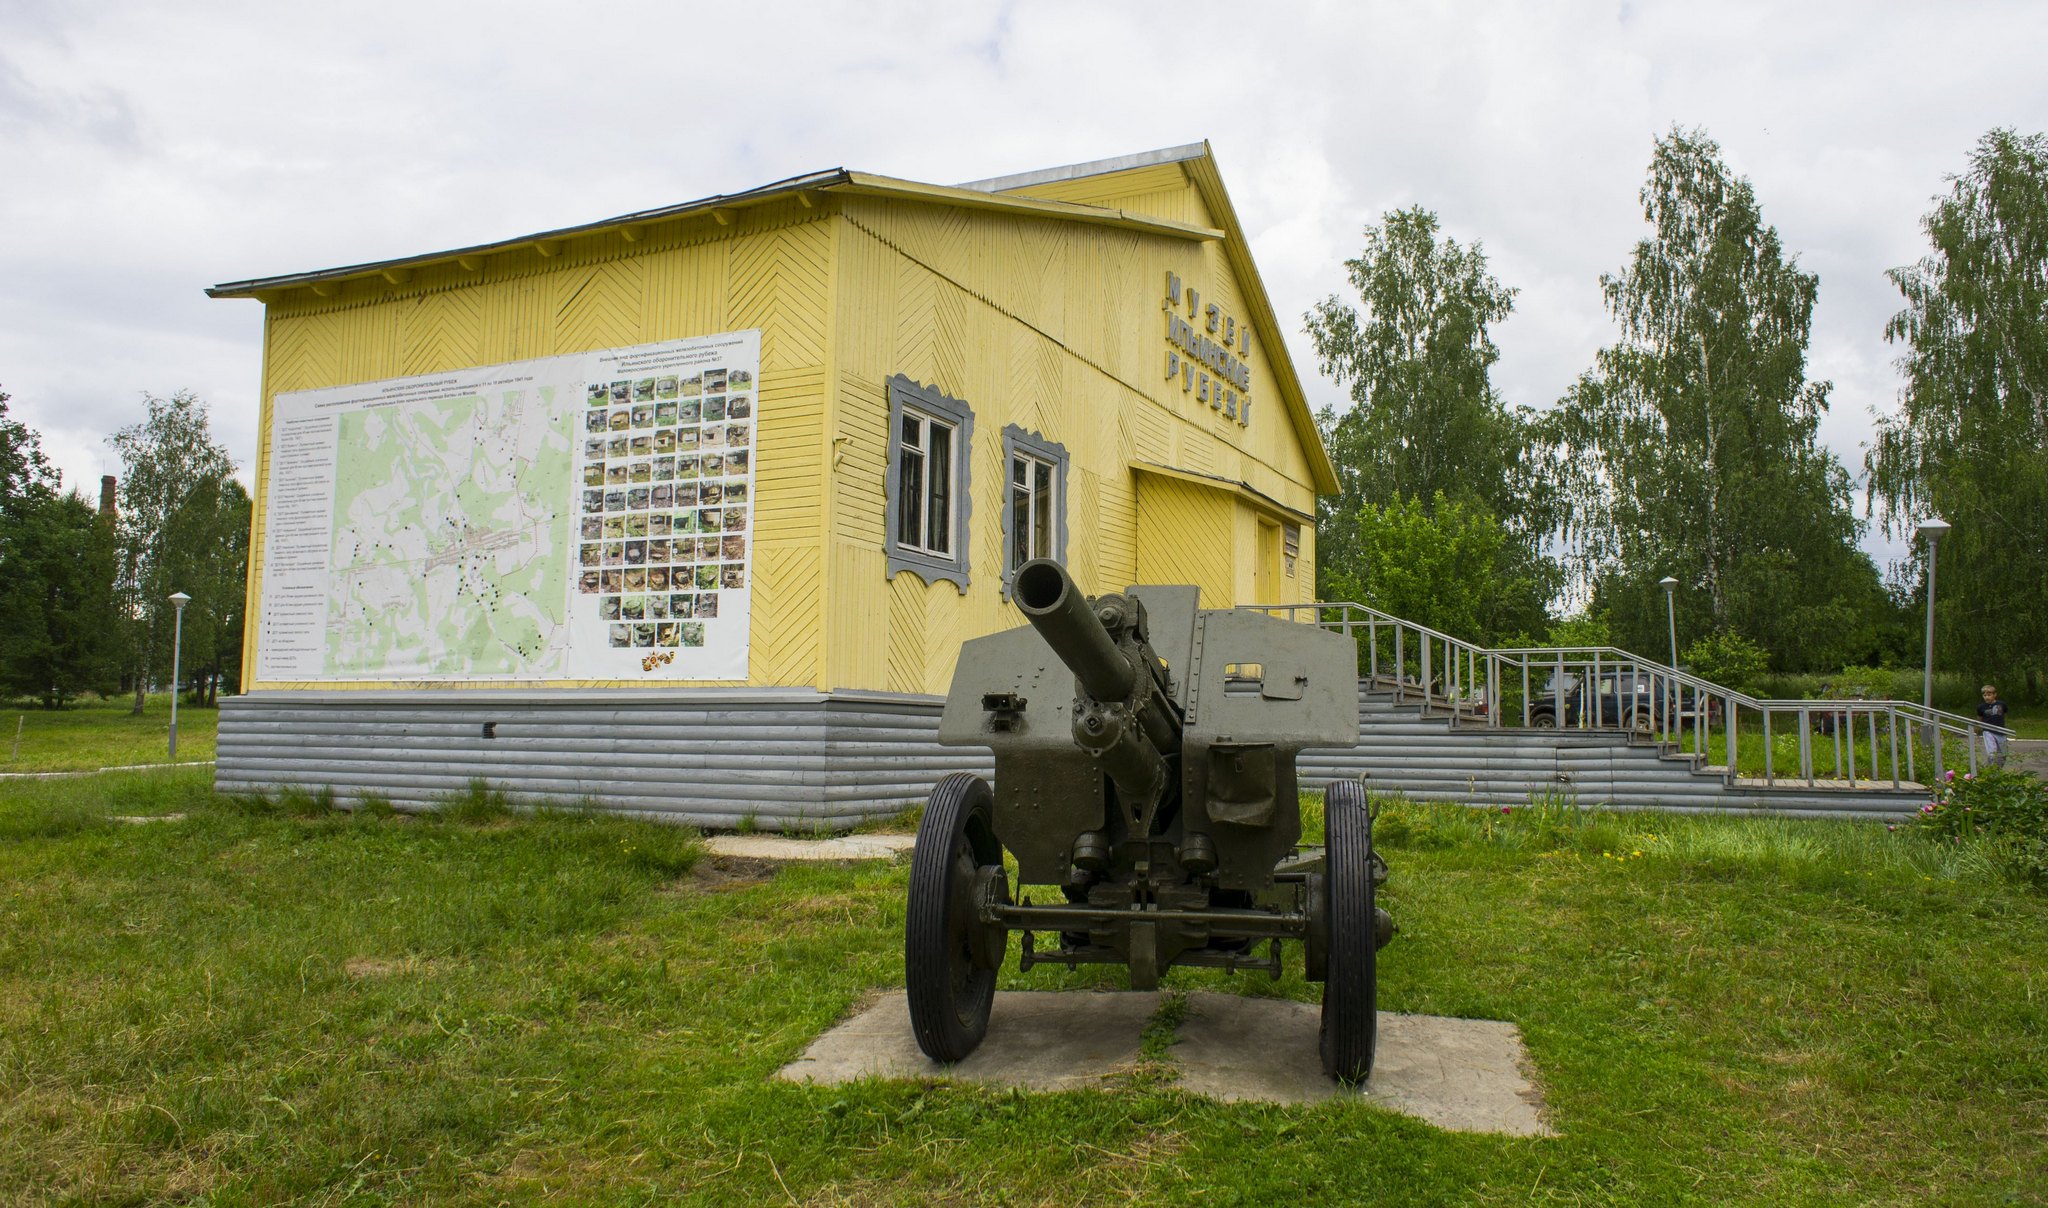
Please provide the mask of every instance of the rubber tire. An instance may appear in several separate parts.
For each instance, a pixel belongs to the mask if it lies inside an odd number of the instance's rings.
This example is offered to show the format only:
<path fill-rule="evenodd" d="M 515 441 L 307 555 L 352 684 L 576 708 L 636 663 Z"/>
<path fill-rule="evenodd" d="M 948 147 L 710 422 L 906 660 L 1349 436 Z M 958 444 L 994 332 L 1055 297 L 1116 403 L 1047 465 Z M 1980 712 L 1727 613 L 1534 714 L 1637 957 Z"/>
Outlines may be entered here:
<path fill-rule="evenodd" d="M 939 1063 L 954 1063 L 973 1053 L 986 1035 L 999 963 L 984 967 L 974 956 L 974 885 L 978 868 L 1002 863 L 1001 848 L 993 829 L 992 793 L 987 782 L 970 773 L 956 773 L 941 780 L 931 792 L 918 832 L 912 860 L 905 937 L 905 959 L 908 1006 L 917 1043 L 926 1056 Z"/>
<path fill-rule="evenodd" d="M 1555 713 L 1543 711 L 1538 711 L 1531 714 L 1531 724 L 1533 728 L 1548 729 L 1557 729 L 1557 722 Z"/>
<path fill-rule="evenodd" d="M 1328 952 L 1321 1013 L 1320 1050 L 1325 1073 L 1343 1083 L 1356 1083 L 1369 1079 L 1374 1059 L 1377 1020 L 1376 983 L 1377 926 L 1372 875 L 1371 820 L 1364 786 L 1356 781 L 1336 781 L 1326 791 L 1325 816 Z"/>
<path fill-rule="evenodd" d="M 1639 735 L 1650 735 L 1655 733 L 1656 727 L 1654 714 L 1649 709 L 1637 709 L 1630 712 L 1627 719 L 1627 729 Z"/>

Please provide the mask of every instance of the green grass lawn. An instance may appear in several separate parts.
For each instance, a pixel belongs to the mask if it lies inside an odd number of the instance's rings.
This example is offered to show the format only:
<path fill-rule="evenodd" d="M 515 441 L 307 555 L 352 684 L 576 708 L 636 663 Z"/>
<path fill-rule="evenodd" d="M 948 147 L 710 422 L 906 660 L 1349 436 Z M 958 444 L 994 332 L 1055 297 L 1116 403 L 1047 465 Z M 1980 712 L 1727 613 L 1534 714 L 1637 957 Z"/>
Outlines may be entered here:
<path fill-rule="evenodd" d="M 1943 848 L 1878 825 L 1389 806 L 1380 820 L 1401 936 L 1381 956 L 1383 1008 L 1515 1021 L 1523 1031 L 1558 1138 L 1455 1135 L 1356 1101 L 1301 1108 L 1221 1104 L 1180 1094 L 1156 1067 L 1125 1072 L 1098 1093 L 1022 1094 L 926 1082 L 794 1087 L 770 1076 L 869 993 L 902 984 L 903 865 L 744 867 L 708 863 L 687 831 L 566 815 L 509 821 L 481 808 L 451 819 L 336 814 L 309 800 L 259 806 L 215 797 L 199 771 L 0 785 L 0 1202 L 417 1203 L 1271 1203 L 2046 1203 L 2048 1177 L 2048 901 L 1999 881 L 1969 849 Z M 1166 985 L 1314 999 L 1307 983 L 1174 972 Z M 1093 984 L 1086 974 L 1006 974 L 1010 987 Z M 184 819 L 141 826 L 107 816 L 168 813 Z"/>
<path fill-rule="evenodd" d="M 170 710 L 170 694 L 149 695 L 142 716 L 132 714 L 133 697 L 89 698 L 58 710 L 45 710 L 32 703 L 17 701 L 0 711 L 0 773 L 84 770 L 103 767 L 161 763 L 166 760 Z M 179 705 L 179 762 L 213 760 L 218 710 Z M 14 753 L 17 731 L 20 737 L 18 754 Z"/>
<path fill-rule="evenodd" d="M 2009 704 L 2008 723 L 2019 738 L 2034 739 L 2048 739 L 2048 706 Z"/>

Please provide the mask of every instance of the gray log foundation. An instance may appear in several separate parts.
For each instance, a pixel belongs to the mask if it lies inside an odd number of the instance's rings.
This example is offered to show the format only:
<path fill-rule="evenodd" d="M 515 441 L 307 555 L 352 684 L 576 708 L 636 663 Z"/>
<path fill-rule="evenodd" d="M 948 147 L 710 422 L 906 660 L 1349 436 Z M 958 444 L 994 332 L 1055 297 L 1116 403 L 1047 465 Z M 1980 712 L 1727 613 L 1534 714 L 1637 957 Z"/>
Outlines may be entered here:
<path fill-rule="evenodd" d="M 430 809 L 481 781 L 518 804 L 593 808 L 716 829 L 842 830 L 922 802 L 935 780 L 954 770 L 993 774 L 989 751 L 937 745 L 940 697 L 855 691 L 699 688 L 663 690 L 275 691 L 222 699 L 215 784 L 221 791 L 330 790 L 345 807 L 375 796 L 407 810 Z M 1452 728 L 1447 720 L 1361 686 L 1361 743 L 1343 751 L 1304 751 L 1299 762 L 1304 789 L 1362 775 L 1372 790 L 1421 800 L 1515 807 L 1543 797 L 1561 797 L 1586 806 L 1870 817 L 1911 814 L 1925 798 L 1921 789 L 1764 788 L 1622 732 Z"/>

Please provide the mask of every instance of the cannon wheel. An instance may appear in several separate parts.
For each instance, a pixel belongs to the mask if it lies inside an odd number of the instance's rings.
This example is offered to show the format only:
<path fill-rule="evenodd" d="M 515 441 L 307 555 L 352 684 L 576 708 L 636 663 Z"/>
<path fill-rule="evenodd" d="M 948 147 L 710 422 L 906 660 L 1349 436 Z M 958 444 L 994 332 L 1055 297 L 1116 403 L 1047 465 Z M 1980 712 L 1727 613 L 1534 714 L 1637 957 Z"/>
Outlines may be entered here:
<path fill-rule="evenodd" d="M 942 779 L 931 792 L 918 832 L 911 868 L 905 947 L 908 1006 L 918 1046 L 929 1058 L 945 1064 L 969 1056 L 985 1037 L 997 974 L 1007 942 L 1007 930 L 978 923 L 976 897 L 991 865 L 997 879 L 1003 878 L 1001 848 L 993 829 L 992 793 L 988 784 L 978 776 L 961 772 Z"/>
<path fill-rule="evenodd" d="M 1376 961 L 1377 933 L 1372 872 L 1371 820 L 1364 787 L 1357 781 L 1337 781 L 1328 786 L 1325 799 L 1327 927 L 1328 944 L 1321 1016 L 1320 1049 L 1325 1072 L 1341 1082 L 1360 1082 L 1371 1076 L 1376 1038 Z"/>

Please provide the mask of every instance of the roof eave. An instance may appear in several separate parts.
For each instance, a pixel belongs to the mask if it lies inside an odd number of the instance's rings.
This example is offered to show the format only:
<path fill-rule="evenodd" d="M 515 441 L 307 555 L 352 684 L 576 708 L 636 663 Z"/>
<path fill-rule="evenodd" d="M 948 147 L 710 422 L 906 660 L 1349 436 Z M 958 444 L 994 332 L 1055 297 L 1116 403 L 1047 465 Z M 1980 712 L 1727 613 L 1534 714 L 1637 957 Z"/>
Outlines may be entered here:
<path fill-rule="evenodd" d="M 895 197 L 967 208 L 1026 214 L 1098 225 L 1104 225 L 1198 242 L 1211 242 L 1225 239 L 1225 231 L 1112 208 L 1049 199 L 990 194 L 976 189 L 934 185 L 851 171 L 846 183 L 831 188 L 834 193 Z"/>
<path fill-rule="evenodd" d="M 629 227 L 645 225 L 709 211 L 742 208 L 804 191 L 829 189 L 854 175 L 842 167 L 791 178 L 737 194 L 720 195 L 478 245 L 354 265 L 221 284 L 206 289 L 208 296 L 218 298 L 252 297 L 261 293 L 489 255 Z"/>
<path fill-rule="evenodd" d="M 1182 163 L 1210 211 L 1229 235 L 1223 242 L 1224 251 L 1243 286 L 1244 300 L 1251 310 L 1255 324 L 1265 332 L 1263 351 L 1272 362 L 1285 404 L 1293 418 L 1319 495 L 1337 494 L 1340 488 L 1334 466 L 1324 445 L 1263 281 L 1250 255 L 1244 233 L 1222 181 L 1213 156 L 1204 143 L 1205 154 Z"/>
<path fill-rule="evenodd" d="M 995 196 L 974 190 L 925 184 L 839 168 L 792 178 L 738 194 L 717 196 L 478 245 L 354 265 L 220 284 L 205 290 L 213 298 L 262 297 L 273 292 L 381 274 L 394 274 L 434 265 L 548 245 L 571 239 L 709 212 L 734 210 L 809 191 L 894 198 L 1105 225 L 1189 241 L 1216 241 L 1224 238 L 1224 231 L 1114 209 L 1041 199 Z"/>

